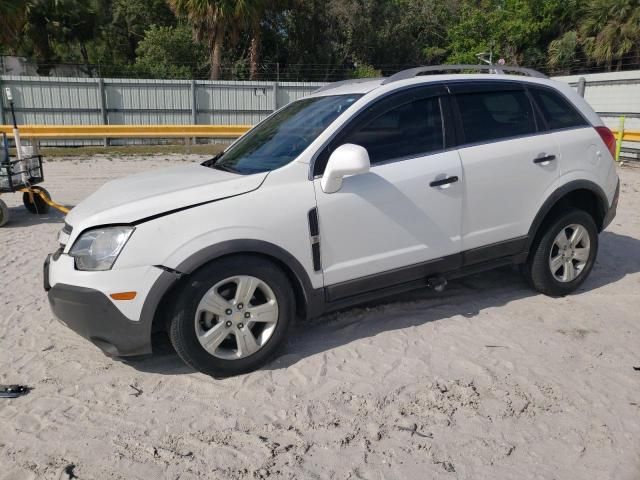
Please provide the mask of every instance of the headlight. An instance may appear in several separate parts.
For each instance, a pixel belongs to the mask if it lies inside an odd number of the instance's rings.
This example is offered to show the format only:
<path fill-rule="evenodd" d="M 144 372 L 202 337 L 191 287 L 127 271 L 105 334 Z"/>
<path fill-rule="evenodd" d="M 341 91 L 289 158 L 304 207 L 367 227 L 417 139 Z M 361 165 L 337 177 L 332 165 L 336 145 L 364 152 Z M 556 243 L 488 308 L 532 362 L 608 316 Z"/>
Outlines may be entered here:
<path fill-rule="evenodd" d="M 115 226 L 113 227 L 97 228 L 84 232 L 75 242 L 71 249 L 69 254 L 75 258 L 75 265 L 78 270 L 103 271 L 111 269 L 119 254 L 134 230 L 134 227 L 124 226 Z"/>

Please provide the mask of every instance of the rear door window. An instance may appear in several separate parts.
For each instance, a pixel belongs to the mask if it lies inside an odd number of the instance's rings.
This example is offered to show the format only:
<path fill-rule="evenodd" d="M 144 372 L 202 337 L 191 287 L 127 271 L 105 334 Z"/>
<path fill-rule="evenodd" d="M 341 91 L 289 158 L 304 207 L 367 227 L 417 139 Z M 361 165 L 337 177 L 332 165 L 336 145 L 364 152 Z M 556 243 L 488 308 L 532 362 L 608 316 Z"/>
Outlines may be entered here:
<path fill-rule="evenodd" d="M 457 94 L 456 96 L 464 133 L 464 143 L 475 143 L 491 141 L 507 138 L 532 134 L 537 131 L 533 108 L 525 90 L 483 91 Z"/>
<path fill-rule="evenodd" d="M 553 130 L 559 129 L 579 127 L 588 125 L 586 121 L 578 111 L 565 99 L 560 95 L 547 89 L 535 88 L 530 88 L 530 92 L 541 112 L 549 129 Z"/>

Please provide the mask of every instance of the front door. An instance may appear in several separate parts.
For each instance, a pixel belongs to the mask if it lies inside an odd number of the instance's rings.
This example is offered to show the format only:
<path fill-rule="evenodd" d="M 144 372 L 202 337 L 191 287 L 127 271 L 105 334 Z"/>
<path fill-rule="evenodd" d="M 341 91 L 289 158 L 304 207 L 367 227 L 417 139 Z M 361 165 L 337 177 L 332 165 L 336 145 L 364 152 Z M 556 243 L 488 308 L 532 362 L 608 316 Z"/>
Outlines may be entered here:
<path fill-rule="evenodd" d="M 316 161 L 325 162 L 332 150 L 345 143 L 357 144 L 367 149 L 371 163 L 370 173 L 345 178 L 341 189 L 337 193 L 323 193 L 318 175 L 314 181 L 318 206 L 322 264 L 325 286 L 339 285 L 345 288 L 331 289 L 330 300 L 426 278 L 432 272 L 457 267 L 461 241 L 461 213 L 463 197 L 461 161 L 455 149 L 448 151 L 445 119 L 446 91 L 433 87 L 420 87 L 394 94 L 379 102 L 351 122 Z M 323 173 L 316 168 L 315 174 Z"/>

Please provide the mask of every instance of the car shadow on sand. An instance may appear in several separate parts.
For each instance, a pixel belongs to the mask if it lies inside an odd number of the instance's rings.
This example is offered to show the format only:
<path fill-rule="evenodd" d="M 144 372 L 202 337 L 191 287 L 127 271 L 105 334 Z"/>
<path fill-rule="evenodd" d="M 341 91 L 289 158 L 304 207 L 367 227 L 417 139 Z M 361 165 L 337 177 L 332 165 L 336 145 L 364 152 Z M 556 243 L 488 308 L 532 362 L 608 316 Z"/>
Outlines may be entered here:
<path fill-rule="evenodd" d="M 484 309 L 504 305 L 512 301 L 540 294 L 531 289 L 515 267 L 506 267 L 451 281 L 444 292 L 438 293 L 426 288 L 378 300 L 311 320 L 298 323 L 289 342 L 282 350 L 280 356 L 264 366 L 261 370 L 275 370 L 287 368 L 308 357 L 365 338 L 375 336 L 382 332 L 403 329 L 449 318 L 458 315 L 473 318 Z M 629 274 L 640 272 L 640 239 L 605 231 L 601 234 L 598 258 L 590 276 L 574 295 L 582 294 L 615 283 Z M 183 364 L 171 346 L 166 334 L 158 334 L 154 339 L 154 355 L 143 359 L 127 360 L 127 364 L 140 371 L 167 374 L 194 373 L 193 369 Z"/>

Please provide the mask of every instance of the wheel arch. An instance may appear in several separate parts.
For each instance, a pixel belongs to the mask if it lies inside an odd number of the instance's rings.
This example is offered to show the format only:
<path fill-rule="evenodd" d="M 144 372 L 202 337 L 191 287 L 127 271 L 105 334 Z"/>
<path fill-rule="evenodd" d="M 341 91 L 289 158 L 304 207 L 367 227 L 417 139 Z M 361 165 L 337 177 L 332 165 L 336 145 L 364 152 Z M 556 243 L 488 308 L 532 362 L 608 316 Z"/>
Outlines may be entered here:
<path fill-rule="evenodd" d="M 179 292 L 191 274 L 208 264 L 224 257 L 239 255 L 253 255 L 270 261 L 277 265 L 287 276 L 293 287 L 296 303 L 296 313 L 303 318 L 308 318 L 318 315 L 323 307 L 321 289 L 314 289 L 306 271 L 300 262 L 290 253 L 278 246 L 262 240 L 240 239 L 227 241 L 206 247 L 185 259 L 174 269 L 170 269 L 175 280 L 171 285 L 162 292 L 162 298 L 153 312 L 152 331 L 163 330 L 166 326 L 167 317 L 163 313 L 168 312 L 172 296 Z"/>
<path fill-rule="evenodd" d="M 567 208 L 577 208 L 585 211 L 593 217 L 599 232 L 603 229 L 605 216 L 608 209 L 608 200 L 606 195 L 602 189 L 596 183 L 586 180 L 577 180 L 568 183 L 555 190 L 544 203 L 538 212 L 529 230 L 527 250 L 530 252 L 532 247 L 538 240 L 541 234 L 544 230 L 544 226 L 561 211 Z"/>

